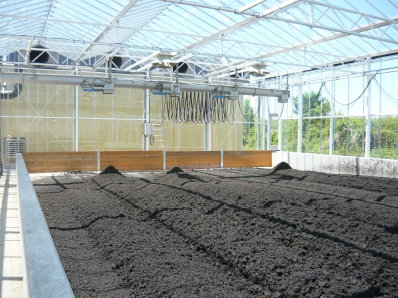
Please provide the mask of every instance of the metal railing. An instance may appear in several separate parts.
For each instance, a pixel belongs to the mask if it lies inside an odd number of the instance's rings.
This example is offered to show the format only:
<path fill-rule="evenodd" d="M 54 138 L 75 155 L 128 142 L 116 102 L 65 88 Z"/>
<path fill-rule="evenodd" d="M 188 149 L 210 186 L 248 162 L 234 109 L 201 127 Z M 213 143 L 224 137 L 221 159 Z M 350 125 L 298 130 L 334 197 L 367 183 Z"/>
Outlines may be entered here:
<path fill-rule="evenodd" d="M 27 170 L 23 157 L 21 153 L 16 153 L 17 183 L 18 197 L 20 205 L 21 234 L 24 288 L 25 297 L 39 298 L 48 297 L 54 298 L 59 297 L 68 298 L 75 297 L 59 257 L 42 211 Z"/>

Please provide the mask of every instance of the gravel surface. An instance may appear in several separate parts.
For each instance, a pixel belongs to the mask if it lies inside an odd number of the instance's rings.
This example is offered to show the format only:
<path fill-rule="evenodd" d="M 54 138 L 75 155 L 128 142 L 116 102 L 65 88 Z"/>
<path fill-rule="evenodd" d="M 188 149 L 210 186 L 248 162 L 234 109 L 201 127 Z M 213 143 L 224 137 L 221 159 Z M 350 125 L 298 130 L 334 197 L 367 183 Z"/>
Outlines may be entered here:
<path fill-rule="evenodd" d="M 264 169 L 224 169 L 188 171 L 168 174 L 164 172 L 96 175 L 72 173 L 35 180 L 34 185 L 54 241 L 76 297 L 398 297 L 398 179 L 333 175 L 287 169 L 274 172 Z"/>

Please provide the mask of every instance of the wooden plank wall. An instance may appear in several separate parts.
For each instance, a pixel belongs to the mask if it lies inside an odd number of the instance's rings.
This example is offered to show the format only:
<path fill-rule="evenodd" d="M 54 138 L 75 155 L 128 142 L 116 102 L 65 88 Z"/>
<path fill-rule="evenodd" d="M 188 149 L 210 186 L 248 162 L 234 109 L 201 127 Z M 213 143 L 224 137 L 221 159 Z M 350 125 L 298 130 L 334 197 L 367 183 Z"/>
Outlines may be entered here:
<path fill-rule="evenodd" d="M 200 169 L 221 168 L 221 151 L 167 151 L 166 154 L 166 169 L 168 170 L 174 167 L 179 167 L 182 169 Z"/>
<path fill-rule="evenodd" d="M 255 151 L 224 151 L 223 167 L 226 168 L 251 167 L 272 167 L 272 151 L 266 150 L 257 150 Z"/>
<path fill-rule="evenodd" d="M 79 152 L 23 152 L 23 157 L 27 168 L 29 173 L 50 172 L 62 172 L 79 170 L 86 171 L 97 171 L 97 151 L 81 151 Z"/>
<path fill-rule="evenodd" d="M 44 172 L 62 172 L 79 170 L 86 171 L 97 171 L 97 151 L 87 151 L 85 152 L 23 152 L 23 156 L 29 173 Z M 107 166 L 111 165 L 122 171 L 147 170 L 163 170 L 163 151 L 100 151 L 101 160 L 100 169 L 104 170 Z M 170 169 L 177 166 L 183 169 L 198 169 L 221 168 L 221 151 L 168 151 L 166 154 L 166 169 Z M 260 151 L 224 151 L 224 159 L 223 164 L 224 168 L 243 167 L 268 167 L 272 166 L 272 162 L 271 151 L 262 150 Z"/>
<path fill-rule="evenodd" d="M 110 165 L 121 171 L 148 170 L 163 170 L 163 151 L 100 151 L 100 167 L 101 171 Z"/>

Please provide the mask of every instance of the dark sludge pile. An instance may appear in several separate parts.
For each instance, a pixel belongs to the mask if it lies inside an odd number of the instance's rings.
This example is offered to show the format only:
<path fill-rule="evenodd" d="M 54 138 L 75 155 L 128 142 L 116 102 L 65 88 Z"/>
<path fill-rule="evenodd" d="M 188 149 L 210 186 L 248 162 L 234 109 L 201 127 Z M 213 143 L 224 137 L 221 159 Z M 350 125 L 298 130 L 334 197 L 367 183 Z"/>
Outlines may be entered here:
<path fill-rule="evenodd" d="M 288 163 L 284 162 L 281 162 L 275 166 L 268 175 L 272 175 L 281 170 L 287 170 L 292 169 Z"/>
<path fill-rule="evenodd" d="M 93 176 L 90 180 L 86 176 L 74 174 L 56 177 L 47 177 L 35 182 L 36 191 L 60 257 L 76 297 L 398 297 L 398 277 L 398 180 L 394 179 L 336 175 L 281 169 L 273 173 L 264 169 L 229 169 L 213 171 L 209 170 L 187 171 L 183 174 L 145 173 L 132 177 L 114 174 Z"/>
<path fill-rule="evenodd" d="M 110 174 L 117 174 L 121 175 L 123 174 L 119 172 L 114 166 L 110 165 L 106 167 L 103 171 L 99 173 L 99 175 Z"/>
<path fill-rule="evenodd" d="M 178 167 L 173 167 L 171 170 L 167 171 L 167 174 L 178 173 L 184 173 L 184 171 Z"/>

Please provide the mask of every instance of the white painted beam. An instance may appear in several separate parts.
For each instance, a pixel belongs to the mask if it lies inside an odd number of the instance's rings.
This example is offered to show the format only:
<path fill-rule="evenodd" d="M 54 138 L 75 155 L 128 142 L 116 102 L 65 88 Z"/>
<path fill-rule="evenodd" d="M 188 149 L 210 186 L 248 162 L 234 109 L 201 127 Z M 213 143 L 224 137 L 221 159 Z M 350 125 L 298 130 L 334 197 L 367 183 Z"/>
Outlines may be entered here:
<path fill-rule="evenodd" d="M 259 60 L 274 57 L 288 52 L 292 50 L 307 48 L 315 45 L 330 41 L 344 37 L 348 36 L 348 34 L 342 33 L 337 33 L 339 34 L 334 34 L 306 42 L 294 45 L 288 49 L 284 49 L 260 54 L 254 57 L 254 58 Z M 351 32 L 358 33 L 363 32 L 388 25 L 390 23 L 385 21 L 381 21 L 370 25 L 365 25 L 358 28 Z M 224 72 L 226 67 L 221 68 L 217 69 L 210 75 L 216 75 L 216 74 Z M 372 55 L 377 57 L 378 53 L 374 53 L 376 54 L 362 55 L 368 57 Z M 238 65 L 247 62 L 243 60 L 236 63 Z M 391 18 L 391 20 L 398 20 L 398 16 L 396 16 Z M 293 72 L 298 72 L 303 71 L 302 69 L 297 69 Z M 265 78 L 274 77 L 276 75 L 270 75 Z M 356 58 L 354 57 L 350 58 L 347 59 L 352 60 Z M 398 51 L 395 49 L 391 51 Z M 397 41 L 393 43 L 398 43 Z"/>
<path fill-rule="evenodd" d="M 121 11 L 117 13 L 113 19 L 109 22 L 109 24 L 114 25 L 132 8 L 138 1 L 139 0 L 130 0 L 122 9 Z M 102 40 L 102 38 L 113 28 L 107 26 L 98 35 L 94 40 L 96 42 Z M 94 46 L 95 45 L 91 44 L 84 49 L 82 53 L 77 59 L 77 61 L 81 60 L 87 52 L 89 52 Z"/>
<path fill-rule="evenodd" d="M 125 69 L 125 71 L 128 71 L 141 64 L 149 60 L 155 56 L 161 53 L 161 51 L 157 51 L 148 56 L 133 64 Z"/>
<path fill-rule="evenodd" d="M 300 153 L 301 153 L 302 149 L 302 125 L 303 111 L 302 106 L 303 108 L 302 102 L 303 104 L 303 86 L 299 84 L 298 91 L 297 107 L 298 125 L 297 144 L 297 152 Z M 302 78 L 302 73 L 300 73 L 299 78 L 300 81 Z"/>
<path fill-rule="evenodd" d="M 88 86 L 103 87 L 103 82 L 96 77 L 59 75 L 50 75 L 36 74 L 35 78 L 32 78 L 32 75 L 28 73 L 2 73 L 0 75 L 0 81 L 10 83 L 42 84 L 51 85 L 70 85 L 81 86 L 83 83 Z M 114 84 L 115 88 L 147 89 L 157 89 L 159 81 L 146 81 L 126 79 L 115 79 Z M 276 97 L 282 97 L 282 95 L 286 94 L 286 90 L 271 89 L 244 87 L 238 87 L 238 91 L 239 95 L 263 96 Z M 203 92 L 212 93 L 219 89 L 220 85 L 204 85 L 183 83 L 179 83 L 180 91 Z M 171 81 L 167 82 L 163 82 L 163 90 L 168 91 L 172 90 L 173 86 L 176 83 Z M 223 86 L 224 94 L 231 94 L 231 92 L 234 88 L 234 86 Z"/>
<path fill-rule="evenodd" d="M 371 142 L 371 105 L 372 99 L 371 94 L 371 86 L 372 84 L 370 83 L 366 93 L 367 94 L 366 117 L 366 127 L 365 148 L 365 158 L 370 158 Z M 371 69 L 371 59 L 368 59 L 367 64 L 367 69 L 368 73 L 367 78 L 367 84 L 371 78 L 372 74 L 370 73 Z"/>
<path fill-rule="evenodd" d="M 225 36 L 243 28 L 258 22 L 262 20 L 260 19 L 271 14 L 277 13 L 278 9 L 279 10 L 285 9 L 292 5 L 297 4 L 301 0 L 288 0 L 273 6 L 259 14 L 253 14 L 253 16 L 241 21 L 234 24 L 211 35 L 210 37 L 218 37 Z M 201 46 L 202 46 L 212 41 L 204 37 L 203 39 L 197 41 L 185 47 L 189 50 Z M 160 0 L 167 2 L 173 2 L 177 0 Z M 184 4 L 188 1 L 184 1 L 180 0 L 182 1 L 177 1 L 181 4 Z M 238 13 L 235 9 L 234 13 Z M 220 8 L 219 10 L 225 10 Z M 231 12 L 231 9 L 227 10 Z"/>
<path fill-rule="evenodd" d="M 244 6 L 239 9 L 238 9 L 237 13 L 239 13 L 239 14 L 244 12 L 268 0 L 256 0 Z"/>

